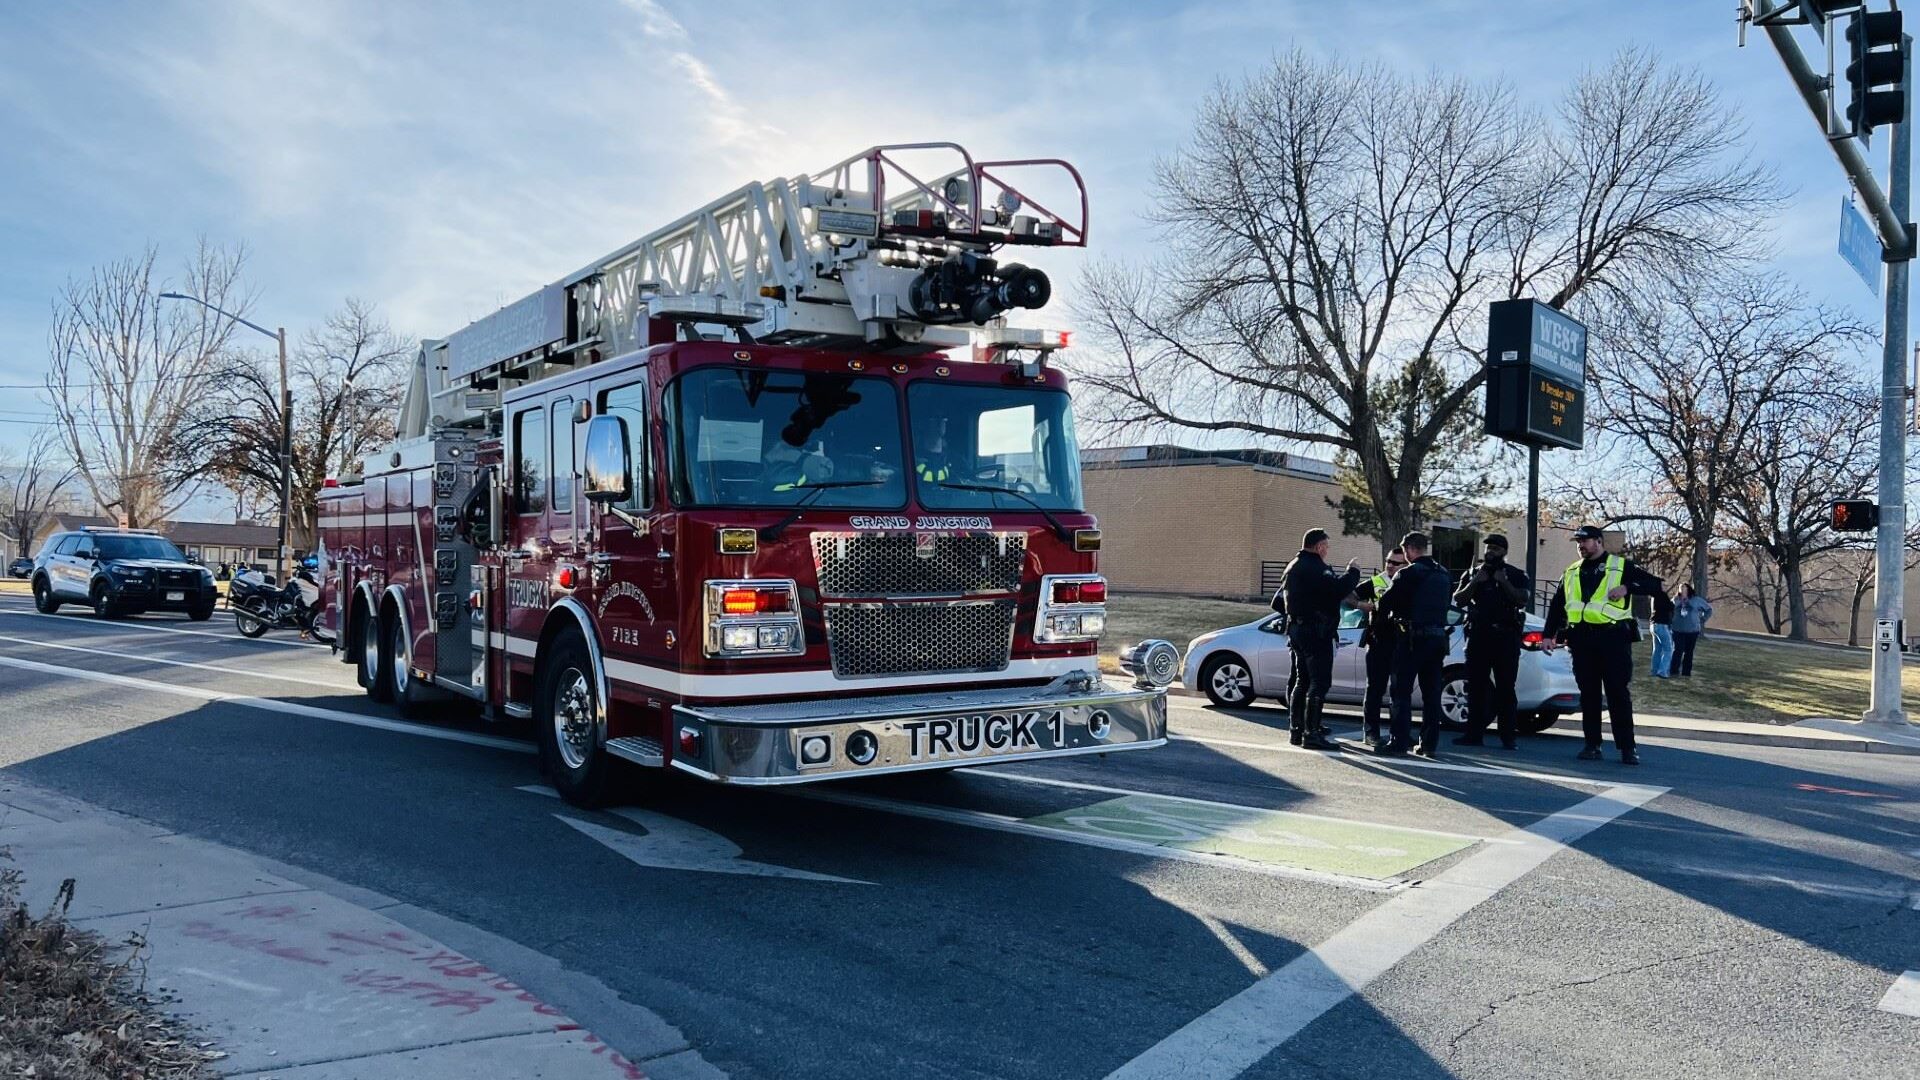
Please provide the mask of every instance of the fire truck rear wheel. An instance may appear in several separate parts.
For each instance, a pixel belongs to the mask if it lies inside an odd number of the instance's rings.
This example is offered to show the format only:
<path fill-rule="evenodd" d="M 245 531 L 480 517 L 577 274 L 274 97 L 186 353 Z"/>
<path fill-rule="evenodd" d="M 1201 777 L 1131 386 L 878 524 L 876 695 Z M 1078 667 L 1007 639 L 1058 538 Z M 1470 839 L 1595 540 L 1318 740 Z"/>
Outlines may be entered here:
<path fill-rule="evenodd" d="M 367 691 L 370 698 L 376 701 L 386 701 L 391 690 L 383 673 L 380 640 L 380 620 L 373 612 L 363 609 L 356 622 L 357 638 L 360 659 L 357 668 L 358 681 Z"/>
<path fill-rule="evenodd" d="M 410 647 L 407 637 L 406 625 L 396 611 L 390 611 L 383 623 L 386 629 L 379 661 L 388 681 L 388 698 L 398 705 L 404 715 L 416 715 L 428 701 L 425 689 L 413 675 Z"/>
<path fill-rule="evenodd" d="M 570 802 L 583 807 L 605 806 L 612 798 L 617 762 L 603 749 L 604 733 L 600 726 L 598 697 L 590 654 L 577 632 L 567 631 L 555 640 L 548 655 L 542 661 L 535 681 L 534 720 L 544 771 L 558 792 Z"/>

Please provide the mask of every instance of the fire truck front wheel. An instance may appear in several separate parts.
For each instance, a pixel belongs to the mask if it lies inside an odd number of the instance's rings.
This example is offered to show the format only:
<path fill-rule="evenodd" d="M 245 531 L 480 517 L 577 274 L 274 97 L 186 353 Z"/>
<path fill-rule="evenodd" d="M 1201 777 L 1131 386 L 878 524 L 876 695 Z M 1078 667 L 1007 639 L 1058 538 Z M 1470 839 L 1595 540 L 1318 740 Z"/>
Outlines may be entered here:
<path fill-rule="evenodd" d="M 535 686 L 534 718 L 544 770 L 558 792 L 570 802 L 583 807 L 599 807 L 610 801 L 617 762 L 603 749 L 604 735 L 600 725 L 598 697 L 588 648 L 576 632 L 568 631 L 555 639 L 547 656 L 542 659 Z"/>

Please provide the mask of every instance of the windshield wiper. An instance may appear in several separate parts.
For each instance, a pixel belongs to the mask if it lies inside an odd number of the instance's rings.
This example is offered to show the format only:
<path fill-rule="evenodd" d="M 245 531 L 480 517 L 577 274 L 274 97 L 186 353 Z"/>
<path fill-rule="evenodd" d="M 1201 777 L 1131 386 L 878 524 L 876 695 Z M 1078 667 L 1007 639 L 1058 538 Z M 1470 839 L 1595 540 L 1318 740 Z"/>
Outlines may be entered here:
<path fill-rule="evenodd" d="M 774 542 L 792 524 L 827 490 L 877 486 L 886 482 L 881 480 L 850 480 L 846 481 L 832 481 L 806 485 L 808 490 L 794 505 L 790 513 L 775 524 L 760 529 L 758 534 L 760 539 L 767 542 Z"/>
<path fill-rule="evenodd" d="M 1062 523 L 1046 508 L 1030 496 L 1011 487 L 992 485 L 970 484 L 961 484 L 938 481 L 936 486 L 954 490 L 993 493 L 1013 495 L 1025 502 L 1042 515 L 1060 540 L 1064 543 L 1072 543 L 1072 537 Z"/>

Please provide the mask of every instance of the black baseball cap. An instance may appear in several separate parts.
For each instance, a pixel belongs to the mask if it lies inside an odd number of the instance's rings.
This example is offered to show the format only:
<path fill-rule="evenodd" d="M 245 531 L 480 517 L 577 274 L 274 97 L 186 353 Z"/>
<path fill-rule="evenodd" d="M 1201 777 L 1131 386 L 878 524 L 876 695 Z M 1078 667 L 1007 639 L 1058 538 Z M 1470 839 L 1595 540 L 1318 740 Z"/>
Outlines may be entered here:
<path fill-rule="evenodd" d="M 1504 550 L 1511 548 L 1506 536 L 1502 534 L 1490 534 L 1485 538 L 1483 542 L 1486 547 L 1497 547 Z"/>
<path fill-rule="evenodd" d="M 1600 527 L 1589 525 L 1583 525 L 1573 532 L 1573 539 L 1577 541 L 1582 540 L 1604 540 L 1604 532 Z"/>

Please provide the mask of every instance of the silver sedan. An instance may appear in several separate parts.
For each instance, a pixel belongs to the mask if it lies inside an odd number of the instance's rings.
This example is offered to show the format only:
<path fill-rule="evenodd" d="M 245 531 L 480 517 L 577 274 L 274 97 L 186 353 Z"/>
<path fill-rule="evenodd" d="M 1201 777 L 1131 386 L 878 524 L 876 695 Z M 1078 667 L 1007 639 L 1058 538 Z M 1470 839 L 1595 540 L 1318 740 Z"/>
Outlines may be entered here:
<path fill-rule="evenodd" d="M 1248 623 L 1203 634 L 1191 641 L 1184 664 L 1184 685 L 1203 691 L 1217 706 L 1244 706 L 1263 696 L 1284 703 L 1291 659 L 1279 615 L 1268 615 Z M 1529 614 L 1516 686 L 1520 730 L 1534 733 L 1551 727 L 1561 716 L 1579 710 L 1580 700 L 1568 655 L 1563 650 L 1551 654 L 1537 648 L 1544 622 Z M 1362 704 L 1366 688 L 1366 648 L 1360 644 L 1362 612 L 1352 608 L 1343 610 L 1329 701 Z M 1466 722 L 1465 633 L 1453 632 L 1443 677 L 1442 706 L 1447 724 L 1462 725 Z M 1451 613 L 1457 625 L 1460 614 Z"/>

